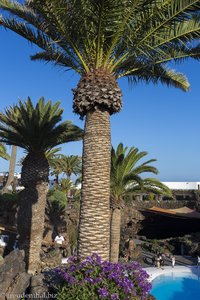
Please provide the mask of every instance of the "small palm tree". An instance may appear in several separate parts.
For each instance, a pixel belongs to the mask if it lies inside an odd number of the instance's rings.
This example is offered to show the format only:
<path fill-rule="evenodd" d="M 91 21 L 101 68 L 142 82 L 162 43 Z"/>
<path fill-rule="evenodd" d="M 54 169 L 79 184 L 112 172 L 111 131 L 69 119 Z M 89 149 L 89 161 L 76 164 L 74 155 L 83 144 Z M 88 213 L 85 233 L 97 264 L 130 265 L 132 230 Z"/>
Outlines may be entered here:
<path fill-rule="evenodd" d="M 60 184 L 59 189 L 63 192 L 64 192 L 68 200 L 68 197 L 71 190 L 74 186 L 72 181 L 71 180 L 67 178 L 66 180 L 66 178 L 62 178 L 60 182 Z"/>
<path fill-rule="evenodd" d="M 126 77 L 130 83 L 147 82 L 160 83 L 179 88 L 185 91 L 189 90 L 189 84 L 184 75 L 169 68 L 169 61 L 183 61 L 189 58 L 200 59 L 200 49 L 198 41 L 200 36 L 199 0 L 70 0 L 66 1 L 60 0 L 27 0 L 22 4 L 16 1 L 8 0 L 0 0 L 0 8 L 6 14 L 0 18 L 0 24 L 25 38 L 30 42 L 35 44 L 43 50 L 30 57 L 34 60 L 41 60 L 47 62 L 52 62 L 66 70 L 73 70 L 81 76 L 77 88 L 73 90 L 74 96 L 73 108 L 76 113 L 85 118 L 85 129 L 83 153 L 83 175 L 80 218 L 78 252 L 80 257 L 85 257 L 96 251 L 105 259 L 109 259 L 109 246 L 110 230 L 109 226 L 110 210 L 110 157 L 111 153 L 110 128 L 110 115 L 119 112 L 122 106 L 122 93 L 117 81 L 119 78 Z"/>
<path fill-rule="evenodd" d="M 66 174 L 67 178 L 68 179 L 70 180 L 72 174 L 76 175 L 75 176 L 80 174 L 82 169 L 82 162 L 81 157 L 80 157 L 76 155 L 71 155 L 69 156 L 62 156 L 61 159 L 61 163 L 63 167 L 63 173 Z"/>
<path fill-rule="evenodd" d="M 49 160 L 49 164 L 51 171 L 51 173 L 50 174 L 55 176 L 56 179 L 55 180 L 56 184 L 60 183 L 59 182 L 59 176 L 62 172 L 63 174 L 63 166 L 61 162 L 61 160 L 62 154 L 57 156 L 56 156 Z"/>
<path fill-rule="evenodd" d="M 150 192 L 152 193 L 159 194 L 172 195 L 168 187 L 167 187 L 158 180 L 154 178 L 148 178 L 144 179 L 140 176 L 146 173 L 150 173 L 157 174 L 158 170 L 154 167 L 150 165 L 151 163 L 157 161 L 154 159 L 149 160 L 141 164 L 138 164 L 142 158 L 144 158 L 147 154 L 147 152 L 140 152 L 136 147 L 131 147 L 127 153 L 128 148 L 123 146 L 123 144 L 119 144 L 116 151 L 112 147 L 111 158 L 111 247 L 110 260 L 117 263 L 119 254 L 120 233 L 121 221 L 121 211 L 124 206 L 124 197 L 130 193 Z"/>
<path fill-rule="evenodd" d="M 33 274 L 37 270 L 40 260 L 40 252 L 43 235 L 45 206 L 48 187 L 49 164 L 45 153 L 50 149 L 62 143 L 79 140 L 82 138 L 82 130 L 68 121 L 60 123 L 62 116 L 63 110 L 59 108 L 59 102 L 53 105 L 49 100 L 46 104 L 42 97 L 34 108 L 30 98 L 28 100 L 23 104 L 20 100 L 18 105 L 5 109 L 5 113 L 0 113 L 0 141 L 10 145 L 15 145 L 25 149 L 27 154 L 22 164 L 21 179 L 22 185 L 26 188 L 21 192 L 20 199 L 18 217 L 18 228 L 20 248 L 25 250 L 25 259 L 28 272 Z"/>
<path fill-rule="evenodd" d="M 58 184 L 58 175 L 62 173 L 66 174 L 67 175 L 67 179 L 69 180 L 71 179 L 71 175 L 74 174 L 75 176 L 80 175 L 82 168 L 82 162 L 81 157 L 74 155 L 67 156 L 62 154 L 54 157 L 49 161 L 50 165 L 52 171 L 51 174 L 56 176 L 57 180 L 56 180 Z"/>

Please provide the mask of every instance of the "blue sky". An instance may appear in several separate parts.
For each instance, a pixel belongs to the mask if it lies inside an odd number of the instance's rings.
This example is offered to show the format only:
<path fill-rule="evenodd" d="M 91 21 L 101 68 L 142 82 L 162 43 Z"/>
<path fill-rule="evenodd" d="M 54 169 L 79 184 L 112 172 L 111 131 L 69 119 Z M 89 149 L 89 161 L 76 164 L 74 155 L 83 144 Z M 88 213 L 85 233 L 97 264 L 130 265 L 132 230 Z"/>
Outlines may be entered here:
<path fill-rule="evenodd" d="M 186 74 L 191 84 L 191 88 L 190 92 L 185 93 L 180 90 L 159 85 L 155 86 L 151 85 L 140 84 L 130 88 L 126 79 L 120 79 L 119 84 L 123 92 L 123 108 L 121 112 L 111 117 L 112 139 L 113 147 L 122 142 L 127 146 L 134 146 L 149 153 L 146 159 L 157 158 L 155 165 L 159 171 L 158 178 L 163 181 L 200 181 L 200 157 L 199 153 L 200 145 L 200 119 L 199 72 L 199 63 L 193 61 L 189 61 L 176 67 L 176 69 Z M 72 113 L 72 88 L 76 87 L 79 77 L 73 72 L 66 72 L 62 69 L 55 67 L 51 64 L 45 64 L 41 62 L 30 62 L 29 55 L 35 53 L 36 47 L 29 45 L 27 41 L 13 33 L 0 28 L 0 39 L 1 43 L 0 52 L 0 110 L 3 111 L 5 106 L 11 105 L 17 102 L 17 99 L 25 100 L 29 95 L 35 103 L 42 95 L 46 100 L 51 99 L 54 101 L 61 100 L 61 106 L 65 109 L 64 114 L 64 119 L 72 120 L 76 124 L 83 128 L 84 122 L 80 121 L 78 116 Z M 82 154 L 82 148 L 81 142 L 68 144 L 62 147 L 64 154 Z M 9 164 L 1 159 L 1 166 L 0 171 L 6 171 Z M 23 152 L 19 151 L 18 158 L 22 156 Z"/>

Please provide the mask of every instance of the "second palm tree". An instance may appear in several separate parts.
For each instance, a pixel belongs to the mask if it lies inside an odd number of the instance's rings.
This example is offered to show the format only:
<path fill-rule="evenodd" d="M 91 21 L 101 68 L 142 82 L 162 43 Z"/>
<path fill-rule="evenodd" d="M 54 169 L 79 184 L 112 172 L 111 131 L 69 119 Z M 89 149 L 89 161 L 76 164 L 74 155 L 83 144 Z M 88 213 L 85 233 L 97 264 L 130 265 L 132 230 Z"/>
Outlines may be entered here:
<path fill-rule="evenodd" d="M 21 182 L 25 189 L 21 192 L 18 215 L 18 231 L 20 248 L 25 250 L 25 260 L 28 273 L 34 273 L 38 270 L 40 261 L 40 254 L 44 225 L 44 216 L 48 186 L 49 165 L 45 153 L 49 149 L 62 143 L 78 140 L 82 138 L 82 130 L 68 121 L 60 123 L 62 116 L 63 110 L 59 108 L 59 103 L 52 105 L 51 101 L 45 103 L 42 97 L 34 108 L 29 97 L 25 104 L 20 101 L 18 105 L 5 110 L 5 113 L 0 113 L 0 141 L 10 145 L 15 145 L 25 149 L 27 151 L 27 155 L 23 161 L 21 175 Z"/>

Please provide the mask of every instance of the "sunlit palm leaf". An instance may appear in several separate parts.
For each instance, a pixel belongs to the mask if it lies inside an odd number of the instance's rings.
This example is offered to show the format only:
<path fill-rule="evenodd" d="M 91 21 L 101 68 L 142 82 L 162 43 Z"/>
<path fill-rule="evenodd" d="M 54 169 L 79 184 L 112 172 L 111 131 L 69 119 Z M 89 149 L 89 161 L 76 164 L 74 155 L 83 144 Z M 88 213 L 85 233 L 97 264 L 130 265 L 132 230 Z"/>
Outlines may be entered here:
<path fill-rule="evenodd" d="M 32 55 L 33 60 L 39 59 L 52 62 L 67 69 L 72 69 L 81 74 L 96 68 L 104 68 L 120 77 L 129 75 L 133 77 L 134 82 L 141 81 L 157 83 L 159 81 L 164 84 L 187 90 L 189 85 L 184 77 L 174 71 L 166 71 L 162 77 L 154 68 L 172 60 L 178 61 L 185 60 L 191 57 L 199 60 L 200 20 L 199 16 L 200 4 L 199 0 L 120 0 L 83 0 L 65 1 L 61 0 L 25 1 L 24 5 L 6 0 L 0 0 L 0 8 L 9 14 L 5 14 L 0 21 L 3 26 L 16 32 L 45 51 Z M 152 70 L 146 71 L 150 65 Z M 138 67 L 138 63 L 143 65 Z"/>

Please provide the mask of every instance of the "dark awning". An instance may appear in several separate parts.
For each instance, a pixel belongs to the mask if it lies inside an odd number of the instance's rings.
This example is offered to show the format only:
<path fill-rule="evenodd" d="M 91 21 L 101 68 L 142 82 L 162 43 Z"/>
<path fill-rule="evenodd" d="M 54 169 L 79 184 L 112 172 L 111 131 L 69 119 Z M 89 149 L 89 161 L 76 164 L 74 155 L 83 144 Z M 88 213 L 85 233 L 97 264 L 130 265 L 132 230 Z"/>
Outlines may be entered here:
<path fill-rule="evenodd" d="M 177 209 L 166 209 L 154 206 L 153 207 L 145 209 L 142 210 L 148 212 L 152 213 L 166 216 L 176 218 L 193 219 L 200 219 L 200 213 L 195 211 L 195 210 L 189 208 L 185 206 Z"/>

